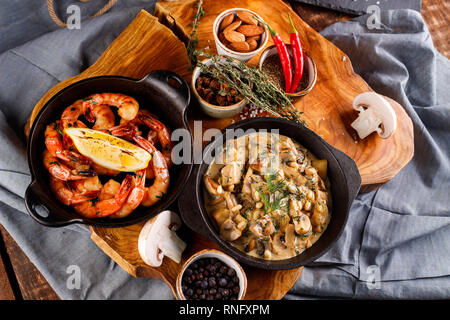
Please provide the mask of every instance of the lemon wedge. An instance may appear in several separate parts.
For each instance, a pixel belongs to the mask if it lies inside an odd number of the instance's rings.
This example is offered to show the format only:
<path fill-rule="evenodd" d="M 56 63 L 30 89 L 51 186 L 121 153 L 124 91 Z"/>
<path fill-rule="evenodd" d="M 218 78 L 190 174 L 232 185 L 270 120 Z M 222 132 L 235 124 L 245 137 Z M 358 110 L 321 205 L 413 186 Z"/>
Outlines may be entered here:
<path fill-rule="evenodd" d="M 63 131 L 72 139 L 75 146 L 80 153 L 102 167 L 118 171 L 127 172 L 133 172 L 147 168 L 148 164 L 151 159 L 151 154 L 139 147 L 127 141 L 97 130 L 85 128 L 68 128 Z"/>

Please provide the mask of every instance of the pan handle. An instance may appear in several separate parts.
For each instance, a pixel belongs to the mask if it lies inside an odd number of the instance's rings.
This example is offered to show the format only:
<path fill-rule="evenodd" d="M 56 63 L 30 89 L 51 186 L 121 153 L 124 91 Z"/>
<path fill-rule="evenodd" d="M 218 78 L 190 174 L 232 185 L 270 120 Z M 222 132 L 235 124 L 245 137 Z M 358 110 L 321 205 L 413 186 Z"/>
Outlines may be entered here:
<path fill-rule="evenodd" d="M 170 94 L 171 92 L 175 93 L 174 98 L 178 110 L 177 111 L 181 113 L 183 119 L 186 119 L 186 109 L 190 102 L 190 90 L 188 85 L 184 79 L 179 75 L 171 71 L 167 70 L 155 70 L 150 73 L 139 81 L 145 83 L 151 87 L 156 87 L 166 93 Z"/>
<path fill-rule="evenodd" d="M 42 203 L 45 195 L 41 193 L 37 184 L 34 180 L 28 187 L 25 194 L 25 203 L 27 210 L 31 217 L 41 224 L 50 227 L 60 227 L 75 223 L 79 220 L 73 219 L 66 219 L 60 215 L 54 214 L 52 210 Z"/>
<path fill-rule="evenodd" d="M 346 154 L 339 150 L 335 148 L 331 148 L 331 151 L 340 164 L 347 181 L 347 186 L 349 193 L 349 199 L 351 204 L 358 194 L 360 189 L 362 180 L 358 169 L 356 164 L 353 159 Z"/>
<path fill-rule="evenodd" d="M 195 188 L 195 183 L 198 169 L 198 165 L 194 165 L 192 172 L 188 181 L 186 185 L 191 187 L 185 189 L 182 193 L 178 199 L 178 205 L 180 214 L 182 219 L 187 226 L 192 230 L 200 234 L 208 239 L 213 241 L 213 237 L 208 229 L 205 224 L 198 206 L 195 194 L 191 190 Z"/>

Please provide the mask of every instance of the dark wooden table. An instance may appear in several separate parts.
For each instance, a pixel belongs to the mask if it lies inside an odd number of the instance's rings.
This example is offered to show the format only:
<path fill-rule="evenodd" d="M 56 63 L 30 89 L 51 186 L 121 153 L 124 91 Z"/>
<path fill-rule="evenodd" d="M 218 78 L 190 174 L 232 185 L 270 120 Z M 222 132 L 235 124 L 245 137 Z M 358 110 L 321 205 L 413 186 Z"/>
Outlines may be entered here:
<path fill-rule="evenodd" d="M 56 300 L 60 299 L 45 279 L 23 252 L 14 240 L 8 233 L 3 226 L 0 225 L 0 257 L 0 300 Z M 423 0 L 422 14 L 430 30 L 436 48 L 446 57 L 450 59 L 450 38 L 448 30 L 448 26 L 450 14 L 450 2 L 438 0 Z M 294 1 L 291 5 L 301 18 L 314 28 L 319 31 L 331 24 L 340 21 L 351 19 L 353 16 L 309 5 L 294 3 Z"/>

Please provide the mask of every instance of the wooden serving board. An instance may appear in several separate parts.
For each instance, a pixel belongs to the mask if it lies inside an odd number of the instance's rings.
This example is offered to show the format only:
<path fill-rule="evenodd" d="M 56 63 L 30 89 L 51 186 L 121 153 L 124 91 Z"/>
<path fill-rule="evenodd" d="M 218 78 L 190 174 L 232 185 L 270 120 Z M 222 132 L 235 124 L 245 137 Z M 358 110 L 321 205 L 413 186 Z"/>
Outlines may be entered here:
<path fill-rule="evenodd" d="M 399 120 L 397 132 L 390 139 L 382 140 L 374 135 L 363 141 L 354 141 L 355 132 L 348 126 L 357 116 L 351 106 L 353 98 L 358 94 L 372 89 L 354 72 L 348 57 L 307 25 L 286 5 L 280 0 L 265 1 L 235 0 L 226 2 L 209 0 L 202 3 L 206 13 L 202 19 L 198 34 L 199 38 L 198 50 L 209 47 L 209 53 L 216 53 L 211 30 L 213 21 L 221 11 L 234 7 L 248 8 L 258 13 L 276 29 L 284 39 L 289 39 L 288 13 L 290 13 L 299 32 L 305 49 L 311 53 L 318 67 L 318 79 L 315 87 L 311 93 L 295 102 L 296 107 L 303 112 L 309 127 L 321 135 L 329 143 L 348 154 L 356 161 L 363 180 L 363 185 L 372 186 L 388 182 L 413 156 L 413 134 L 411 121 L 401 106 L 391 100 Z M 133 21 L 107 49 L 96 63 L 79 75 L 61 82 L 47 92 L 37 104 L 30 118 L 29 125 L 33 122 L 40 110 L 53 95 L 74 82 L 90 77 L 102 75 L 118 75 L 140 78 L 157 69 L 165 69 L 173 71 L 190 81 L 189 63 L 184 44 L 191 29 L 190 24 L 195 13 L 195 1 L 163 2 L 157 2 L 155 13 L 157 18 L 142 10 Z M 215 244 L 205 238 L 186 229 L 182 230 L 181 236 L 189 245 L 185 252 L 181 263 L 177 264 L 166 258 L 160 268 L 152 268 L 145 264 L 139 256 L 137 248 L 137 240 L 143 223 L 126 227 L 109 229 L 96 227 L 91 227 L 91 238 L 101 249 L 130 274 L 136 277 L 151 277 L 164 280 L 175 294 L 175 280 L 182 263 L 193 253 L 206 248 L 218 248 Z M 302 268 L 282 271 L 268 271 L 244 266 L 248 279 L 248 287 L 245 299 L 281 299 L 301 275 Z M 225 119 L 219 120 L 208 118 L 201 113 L 194 101 L 188 113 L 188 117 L 192 126 L 194 120 L 203 120 L 203 130 L 214 127 L 220 129 L 241 118 Z M 256 63 L 256 58 L 249 62 Z"/>

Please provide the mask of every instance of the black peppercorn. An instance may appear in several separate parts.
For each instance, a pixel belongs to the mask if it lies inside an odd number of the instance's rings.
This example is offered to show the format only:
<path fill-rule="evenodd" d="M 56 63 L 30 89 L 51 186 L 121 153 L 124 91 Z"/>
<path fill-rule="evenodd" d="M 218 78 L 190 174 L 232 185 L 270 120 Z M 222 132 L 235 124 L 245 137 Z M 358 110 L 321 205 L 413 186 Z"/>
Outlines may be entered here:
<path fill-rule="evenodd" d="M 227 274 L 229 277 L 233 277 L 236 273 L 236 271 L 234 269 L 230 268 L 229 268 L 227 272 Z"/>
<path fill-rule="evenodd" d="M 219 284 L 221 287 L 225 287 L 227 284 L 228 283 L 226 279 L 222 277 L 222 278 L 219 279 Z"/>

